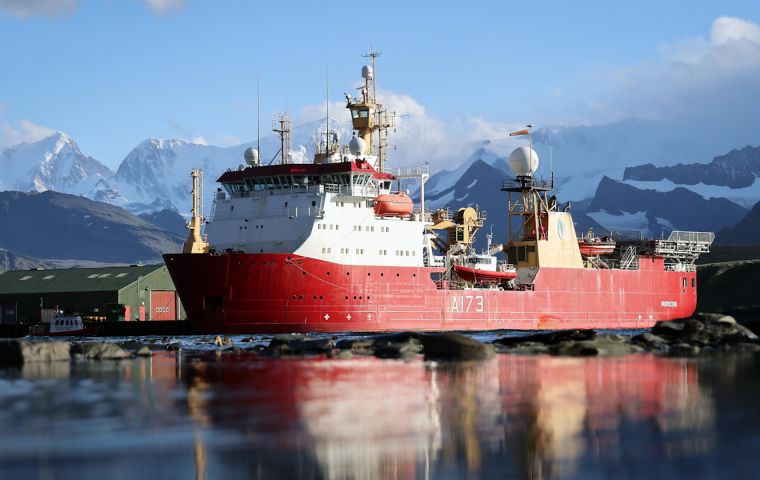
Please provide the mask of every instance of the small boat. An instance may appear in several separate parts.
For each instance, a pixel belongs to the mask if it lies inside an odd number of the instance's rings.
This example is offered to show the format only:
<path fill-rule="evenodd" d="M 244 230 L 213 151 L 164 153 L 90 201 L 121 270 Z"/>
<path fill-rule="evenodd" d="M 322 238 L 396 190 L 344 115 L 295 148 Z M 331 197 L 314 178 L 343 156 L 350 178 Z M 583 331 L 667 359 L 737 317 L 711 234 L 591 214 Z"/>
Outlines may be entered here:
<path fill-rule="evenodd" d="M 413 201 L 403 192 L 399 192 L 397 193 L 393 193 L 381 194 L 374 199 L 374 210 L 376 215 L 388 217 L 409 217 L 413 212 Z"/>
<path fill-rule="evenodd" d="M 91 326 L 85 326 L 80 315 L 57 315 L 51 319 L 50 324 L 37 324 L 32 326 L 29 335 L 32 336 L 82 336 L 93 335 L 97 329 Z"/>
<path fill-rule="evenodd" d="M 459 277 L 466 282 L 482 284 L 493 283 L 499 283 L 514 279 L 518 276 L 515 268 L 510 265 L 505 265 L 496 270 L 488 270 L 475 267 L 469 267 L 461 265 L 454 265 L 454 270 Z"/>
<path fill-rule="evenodd" d="M 600 238 L 589 239 L 583 238 L 578 241 L 581 254 L 587 256 L 609 255 L 614 252 L 616 245 L 616 241 L 609 239 L 598 239 Z"/>

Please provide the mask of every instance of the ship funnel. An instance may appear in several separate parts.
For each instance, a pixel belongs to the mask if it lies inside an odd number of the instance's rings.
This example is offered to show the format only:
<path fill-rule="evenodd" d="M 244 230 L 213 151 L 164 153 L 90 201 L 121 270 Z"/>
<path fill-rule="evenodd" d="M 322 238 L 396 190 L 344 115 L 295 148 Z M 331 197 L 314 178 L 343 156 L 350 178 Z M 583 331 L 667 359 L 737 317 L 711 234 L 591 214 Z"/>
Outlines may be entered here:
<path fill-rule="evenodd" d="M 250 147 L 245 150 L 244 154 L 244 158 L 246 162 L 249 166 L 257 166 L 259 163 L 259 152 L 256 148 Z"/>
<path fill-rule="evenodd" d="M 509 165 L 515 175 L 519 177 L 522 176 L 530 176 L 537 170 L 539 163 L 539 158 L 537 153 L 532 149 L 528 147 L 519 147 L 512 152 L 509 158 Z"/>
<path fill-rule="evenodd" d="M 358 156 L 364 154 L 366 150 L 366 142 L 361 138 L 354 135 L 349 143 L 349 149 L 352 154 Z"/>
<path fill-rule="evenodd" d="M 367 65 L 366 65 L 362 67 L 362 78 L 366 79 L 368 80 L 373 78 L 373 70 L 371 66 Z"/>

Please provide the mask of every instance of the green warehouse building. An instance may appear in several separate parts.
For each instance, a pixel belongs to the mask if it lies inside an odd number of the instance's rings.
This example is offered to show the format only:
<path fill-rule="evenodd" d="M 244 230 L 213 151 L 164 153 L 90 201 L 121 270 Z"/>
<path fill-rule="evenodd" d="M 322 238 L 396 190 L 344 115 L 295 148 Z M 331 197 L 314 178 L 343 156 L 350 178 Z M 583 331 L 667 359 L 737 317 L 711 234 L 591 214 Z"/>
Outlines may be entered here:
<path fill-rule="evenodd" d="M 57 269 L 10 271 L 0 274 L 0 324 L 45 322 L 57 311 L 80 315 L 87 320 L 118 321 L 152 321 L 185 319 L 185 314 L 168 271 L 164 265 L 148 265 L 142 266 Z"/>

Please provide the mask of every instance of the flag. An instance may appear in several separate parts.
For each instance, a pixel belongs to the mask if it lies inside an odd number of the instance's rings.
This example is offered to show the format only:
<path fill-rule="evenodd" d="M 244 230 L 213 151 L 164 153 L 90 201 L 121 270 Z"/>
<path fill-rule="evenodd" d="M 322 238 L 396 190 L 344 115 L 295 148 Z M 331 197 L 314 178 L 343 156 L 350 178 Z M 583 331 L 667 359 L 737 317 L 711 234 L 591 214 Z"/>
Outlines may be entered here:
<path fill-rule="evenodd" d="M 525 130 L 516 131 L 509 134 L 510 137 L 516 136 L 527 135 L 531 132 L 527 129 L 523 129 Z"/>

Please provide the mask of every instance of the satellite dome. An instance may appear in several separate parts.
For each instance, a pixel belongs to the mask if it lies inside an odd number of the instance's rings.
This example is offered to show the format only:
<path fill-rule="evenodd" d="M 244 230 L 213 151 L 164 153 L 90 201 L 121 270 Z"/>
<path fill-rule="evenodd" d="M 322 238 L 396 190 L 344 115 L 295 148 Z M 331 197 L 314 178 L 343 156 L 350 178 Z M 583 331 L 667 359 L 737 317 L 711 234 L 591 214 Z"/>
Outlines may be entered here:
<path fill-rule="evenodd" d="M 258 165 L 259 161 L 259 153 L 257 149 L 252 147 L 250 147 L 245 150 L 244 154 L 244 158 L 246 162 L 249 166 L 254 166 Z"/>
<path fill-rule="evenodd" d="M 537 153 L 529 147 L 519 147 L 512 152 L 509 159 L 509 165 L 516 176 L 530 176 L 537 170 L 539 163 L 539 158 Z"/>
<path fill-rule="evenodd" d="M 353 136 L 349 143 L 349 149 L 352 154 L 357 156 L 365 153 L 366 147 L 366 143 L 361 137 Z"/>
<path fill-rule="evenodd" d="M 362 67 L 362 78 L 366 79 L 370 79 L 373 78 L 373 70 L 371 66 L 367 65 L 366 65 Z"/>

